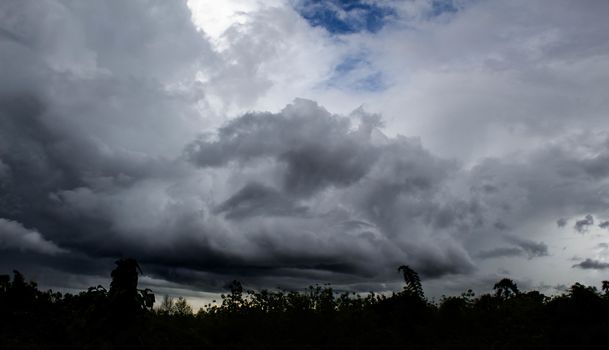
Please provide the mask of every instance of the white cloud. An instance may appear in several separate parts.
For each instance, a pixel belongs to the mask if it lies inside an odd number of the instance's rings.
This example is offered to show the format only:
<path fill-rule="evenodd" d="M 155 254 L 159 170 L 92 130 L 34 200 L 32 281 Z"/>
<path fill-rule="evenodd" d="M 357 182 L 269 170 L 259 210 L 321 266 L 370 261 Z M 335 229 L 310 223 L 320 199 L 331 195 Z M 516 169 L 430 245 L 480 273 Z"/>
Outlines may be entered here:
<path fill-rule="evenodd" d="M 609 45 L 603 34 L 609 30 L 602 17 L 604 3 L 586 6 L 569 2 L 553 3 L 523 1 L 455 2 L 458 12 L 442 17 L 430 17 L 431 1 L 417 1 L 384 3 L 395 7 L 399 17 L 391 19 L 379 33 L 356 33 L 338 38 L 308 24 L 286 3 L 277 2 L 267 6 L 252 1 L 235 5 L 231 13 L 240 13 L 247 21 L 231 21 L 228 15 L 222 17 L 235 26 L 226 24 L 223 28 L 225 43 L 223 55 L 225 61 L 237 63 L 218 74 L 209 88 L 219 106 L 232 117 L 251 109 L 276 111 L 296 97 L 311 98 L 332 110 L 345 114 L 363 103 L 369 109 L 383 114 L 388 135 L 402 134 L 420 136 L 431 150 L 444 156 L 457 157 L 469 163 L 486 156 L 498 156 L 539 146 L 549 138 L 560 137 L 566 130 L 608 127 L 604 112 L 609 108 L 607 94 Z M 364 51 L 366 64 L 330 84 L 337 76 L 334 70 L 343 62 L 361 56 Z M 377 73 L 387 90 L 369 91 L 354 89 L 358 82 Z M 195 12 L 214 11 L 217 5 L 202 3 Z"/>

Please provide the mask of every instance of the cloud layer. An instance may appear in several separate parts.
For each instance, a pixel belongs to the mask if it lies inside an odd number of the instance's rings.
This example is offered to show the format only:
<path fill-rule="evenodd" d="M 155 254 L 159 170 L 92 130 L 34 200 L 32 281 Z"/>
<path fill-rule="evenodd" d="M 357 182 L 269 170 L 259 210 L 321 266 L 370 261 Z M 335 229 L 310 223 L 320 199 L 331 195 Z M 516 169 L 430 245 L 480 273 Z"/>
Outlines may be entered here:
<path fill-rule="evenodd" d="M 395 267 L 407 263 L 440 288 L 458 289 L 459 281 L 494 279 L 496 271 L 515 270 L 529 263 L 521 278 L 568 284 L 552 272 L 559 266 L 574 274 L 604 267 L 603 256 L 588 258 L 573 268 L 566 255 L 584 255 L 606 235 L 609 199 L 609 146 L 606 63 L 609 52 L 602 4 L 589 8 L 561 2 L 553 7 L 526 2 L 368 2 L 346 8 L 342 2 L 261 4 L 255 1 L 228 1 L 238 10 L 212 31 L 195 11 L 214 5 L 159 1 L 85 3 L 57 0 L 43 2 L 10 0 L 0 4 L 0 182 L 0 268 L 23 268 L 92 278 L 105 273 L 103 265 L 120 256 L 137 256 L 153 277 L 195 289 L 219 291 L 227 280 L 238 278 L 254 286 L 299 288 L 313 282 L 330 282 L 351 290 L 387 290 L 400 280 Z M 332 29 L 319 11 L 346 29 Z"/>

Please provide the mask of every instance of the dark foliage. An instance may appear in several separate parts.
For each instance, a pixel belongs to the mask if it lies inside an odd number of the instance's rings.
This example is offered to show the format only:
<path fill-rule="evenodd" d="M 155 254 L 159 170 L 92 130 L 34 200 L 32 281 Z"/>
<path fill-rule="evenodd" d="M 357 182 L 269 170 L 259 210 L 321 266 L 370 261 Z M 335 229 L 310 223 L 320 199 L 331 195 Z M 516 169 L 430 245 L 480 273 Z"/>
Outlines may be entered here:
<path fill-rule="evenodd" d="M 183 298 L 175 300 L 166 295 L 159 309 L 153 310 L 154 295 L 149 290 L 137 290 L 139 267 L 134 259 L 118 260 L 109 291 L 101 286 L 93 287 L 76 295 L 40 291 L 34 282 L 27 282 L 19 272 L 15 271 L 12 279 L 7 275 L 0 276 L 0 349 L 390 349 L 563 349 L 600 347 L 609 340 L 609 283 L 603 280 L 602 291 L 576 283 L 562 296 L 548 297 L 536 291 L 520 292 L 512 280 L 504 279 L 495 284 L 495 293 L 476 297 L 470 289 L 460 296 L 446 297 L 434 304 L 425 299 L 418 274 L 405 265 L 398 270 L 404 274 L 406 286 L 403 291 L 389 295 L 371 293 L 365 296 L 352 293 L 338 293 L 329 286 L 313 286 L 304 291 L 247 291 L 237 280 L 229 284 L 230 293 L 222 296 L 221 304 L 206 306 L 195 314 Z"/>
<path fill-rule="evenodd" d="M 423 299 L 424 295 L 419 275 L 412 269 L 409 266 L 403 265 L 398 268 L 398 272 L 402 272 L 405 283 L 404 292 L 418 297 Z"/>

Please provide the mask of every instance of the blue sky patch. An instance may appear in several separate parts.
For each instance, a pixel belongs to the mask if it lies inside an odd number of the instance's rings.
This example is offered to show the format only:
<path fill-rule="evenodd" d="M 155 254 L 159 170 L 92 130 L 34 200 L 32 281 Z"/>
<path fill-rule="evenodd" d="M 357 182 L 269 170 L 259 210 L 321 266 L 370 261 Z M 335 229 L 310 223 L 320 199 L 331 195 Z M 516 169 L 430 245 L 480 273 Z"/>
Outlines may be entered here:
<path fill-rule="evenodd" d="M 335 67 L 332 76 L 326 82 L 326 86 L 331 87 L 338 88 L 342 90 L 365 91 L 375 92 L 384 90 L 386 86 L 383 75 L 378 69 L 376 69 L 368 59 L 366 53 L 358 53 L 360 54 L 351 55 L 347 57 Z"/>
<path fill-rule="evenodd" d="M 363 64 L 368 64 L 368 63 L 363 57 L 359 56 L 352 56 L 348 57 L 343 61 L 335 67 L 335 73 L 339 75 L 342 75 L 347 74 L 351 71 L 355 69 L 359 66 Z"/>
<path fill-rule="evenodd" d="M 377 92 L 385 90 L 387 86 L 383 77 L 382 73 L 378 71 L 374 72 L 375 73 L 370 74 L 363 78 L 356 81 L 354 85 L 352 86 L 352 90 L 361 91 Z"/>
<path fill-rule="evenodd" d="M 333 34 L 350 34 L 365 31 L 374 33 L 380 30 L 391 16 L 395 15 L 395 11 L 389 7 L 385 7 L 359 0 L 301 0 L 296 2 L 294 7 L 298 11 L 300 15 L 308 21 L 310 25 L 323 27 L 329 32 Z"/>
<path fill-rule="evenodd" d="M 436 17 L 445 13 L 454 13 L 458 11 L 459 10 L 457 6 L 454 1 L 455 0 L 433 0 L 432 3 L 431 15 L 432 17 Z"/>

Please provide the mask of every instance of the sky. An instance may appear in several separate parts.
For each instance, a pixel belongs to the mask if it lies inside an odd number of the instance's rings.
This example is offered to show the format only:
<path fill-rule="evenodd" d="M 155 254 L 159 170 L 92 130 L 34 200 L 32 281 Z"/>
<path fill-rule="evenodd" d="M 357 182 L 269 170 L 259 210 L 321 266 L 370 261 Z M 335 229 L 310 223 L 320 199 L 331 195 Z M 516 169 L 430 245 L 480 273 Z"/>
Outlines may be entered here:
<path fill-rule="evenodd" d="M 251 289 L 269 288 L 302 289 L 312 284 L 330 283 L 337 290 L 360 292 L 390 292 L 402 289 L 399 265 L 408 265 L 420 273 L 427 296 L 456 295 L 470 288 L 479 293 L 488 292 L 499 278 L 510 277 L 523 289 L 537 289 L 548 294 L 558 293 L 577 281 L 596 286 L 609 277 L 609 20 L 609 2 L 604 0 L 360 0 L 238 0 L 138 1 L 10 0 L 0 2 L 0 274 L 17 269 L 43 287 L 73 292 L 98 284 L 107 285 L 115 259 L 134 256 L 143 267 L 142 285 L 160 294 L 185 295 L 195 306 L 216 297 L 235 278 Z"/>

